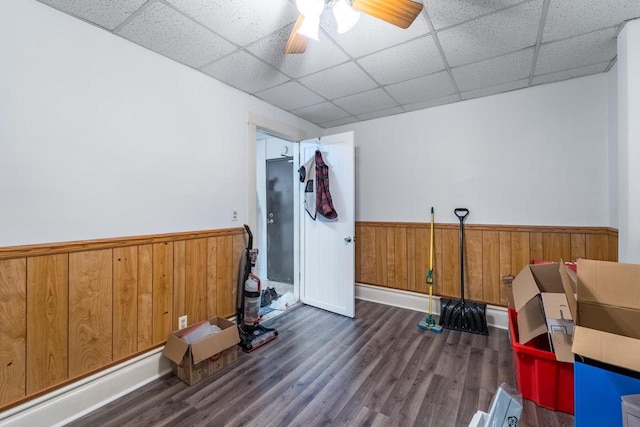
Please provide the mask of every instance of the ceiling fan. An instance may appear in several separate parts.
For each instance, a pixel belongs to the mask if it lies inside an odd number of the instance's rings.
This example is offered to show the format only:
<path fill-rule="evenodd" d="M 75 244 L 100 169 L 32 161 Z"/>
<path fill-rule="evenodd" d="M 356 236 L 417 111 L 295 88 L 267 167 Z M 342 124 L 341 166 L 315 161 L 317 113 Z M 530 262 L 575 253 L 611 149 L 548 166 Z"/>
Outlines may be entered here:
<path fill-rule="evenodd" d="M 320 23 L 320 16 L 326 8 L 332 9 L 338 25 L 337 33 L 344 33 L 350 30 L 357 22 L 360 15 L 357 11 L 364 13 L 392 24 L 404 29 L 408 28 L 416 18 L 423 8 L 423 4 L 410 0 L 296 0 L 296 5 L 300 13 L 284 48 L 284 54 L 302 54 L 306 49 L 309 38 L 318 40 L 318 31 Z"/>

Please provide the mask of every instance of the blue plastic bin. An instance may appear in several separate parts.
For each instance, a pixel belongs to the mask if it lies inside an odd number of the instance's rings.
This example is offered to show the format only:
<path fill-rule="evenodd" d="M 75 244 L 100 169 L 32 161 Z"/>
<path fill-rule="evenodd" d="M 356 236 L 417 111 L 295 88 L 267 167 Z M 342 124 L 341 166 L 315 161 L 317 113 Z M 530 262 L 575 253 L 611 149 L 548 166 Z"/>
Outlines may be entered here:
<path fill-rule="evenodd" d="M 575 398 L 575 427 L 622 427 L 622 408 L 621 395 L 640 394 L 640 373 L 604 364 L 600 362 L 584 359 L 581 363 L 577 359 L 574 364 Z"/>

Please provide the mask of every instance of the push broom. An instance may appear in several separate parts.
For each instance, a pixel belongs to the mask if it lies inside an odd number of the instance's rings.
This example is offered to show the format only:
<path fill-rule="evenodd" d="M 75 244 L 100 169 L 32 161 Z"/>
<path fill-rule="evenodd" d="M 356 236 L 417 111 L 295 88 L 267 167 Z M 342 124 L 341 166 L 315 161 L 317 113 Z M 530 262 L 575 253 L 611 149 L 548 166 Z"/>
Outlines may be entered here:
<path fill-rule="evenodd" d="M 430 246 L 430 252 L 429 269 L 426 278 L 426 283 L 429 288 L 429 311 L 425 320 L 418 323 L 419 328 L 437 333 L 442 333 L 442 327 L 436 323 L 432 313 L 432 290 L 434 282 L 433 273 L 433 263 L 434 241 L 434 210 L 431 206 L 431 223 Z"/>

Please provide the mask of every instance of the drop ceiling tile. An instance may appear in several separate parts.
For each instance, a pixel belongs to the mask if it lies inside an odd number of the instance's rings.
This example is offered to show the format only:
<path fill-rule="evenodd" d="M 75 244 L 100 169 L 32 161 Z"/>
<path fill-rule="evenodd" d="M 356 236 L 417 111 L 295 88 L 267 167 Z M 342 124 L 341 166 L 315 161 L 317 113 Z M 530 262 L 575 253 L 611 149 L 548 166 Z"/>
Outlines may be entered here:
<path fill-rule="evenodd" d="M 331 121 L 323 123 L 318 124 L 324 128 L 328 128 L 345 125 L 348 124 L 357 122 L 360 120 L 356 117 L 354 116 L 350 116 L 348 117 Z"/>
<path fill-rule="evenodd" d="M 323 96 L 329 99 L 333 99 L 372 89 L 378 85 L 359 67 L 353 62 L 348 62 L 300 79 L 301 83 Z"/>
<path fill-rule="evenodd" d="M 474 98 L 482 97 L 510 91 L 523 88 L 528 85 L 528 77 L 514 82 L 505 83 L 489 87 L 467 91 L 461 93 L 463 100 L 468 100 Z"/>
<path fill-rule="evenodd" d="M 368 120 L 388 116 L 401 113 L 405 111 L 400 107 L 395 107 L 393 108 L 387 109 L 373 112 L 364 114 L 358 114 L 358 118 L 362 120 Z"/>
<path fill-rule="evenodd" d="M 611 61 L 607 61 L 586 66 L 570 70 L 536 76 L 533 79 L 533 84 L 536 85 L 560 81 L 589 75 L 604 72 L 606 71 Z"/>
<path fill-rule="evenodd" d="M 460 91 L 466 91 L 513 81 L 528 77 L 531 71 L 534 51 L 533 47 L 524 50 L 468 65 L 457 67 L 452 69 L 453 76 Z"/>
<path fill-rule="evenodd" d="M 359 59 L 357 61 L 377 82 L 383 85 L 387 85 L 422 76 L 444 69 L 445 67 L 438 49 L 432 36 L 428 36 L 387 49 Z"/>
<path fill-rule="evenodd" d="M 457 0 L 423 0 L 424 7 L 431 20 L 435 30 L 450 26 L 491 13 L 503 8 L 508 7 L 521 2 L 523 0 L 503 0 L 481 1 Z"/>
<path fill-rule="evenodd" d="M 446 70 L 438 73 L 423 77 L 391 85 L 386 87 L 391 96 L 401 104 L 408 104 L 426 101 L 442 97 L 456 92 L 456 91 Z"/>
<path fill-rule="evenodd" d="M 403 29 L 378 19 L 362 13 L 359 21 L 349 32 L 342 34 L 337 34 L 335 19 L 332 14 L 324 12 L 322 23 L 322 27 L 350 56 L 357 58 L 410 40 L 428 34 L 430 31 L 425 18 L 421 13 L 408 29 Z"/>
<path fill-rule="evenodd" d="M 305 53 L 284 55 L 283 49 L 288 39 L 293 23 L 275 33 L 252 44 L 246 47 L 250 52 L 279 69 L 289 76 L 297 78 L 311 74 L 331 67 L 347 61 L 348 57 L 335 44 L 327 35 L 320 30 L 319 41 L 309 40 Z"/>
<path fill-rule="evenodd" d="M 543 42 L 571 37 L 581 34 L 617 25 L 626 20 L 640 16 L 640 1 L 636 0 L 554 0 L 550 2 L 543 33 Z"/>
<path fill-rule="evenodd" d="M 460 101 L 460 97 L 456 94 L 446 96 L 434 99 L 427 101 L 420 102 L 403 105 L 404 109 L 408 112 L 430 108 Z"/>
<path fill-rule="evenodd" d="M 186 14 L 230 41 L 242 46 L 266 36 L 296 20 L 298 16 L 298 12 L 294 4 L 288 0 L 270 0 L 266 1 L 242 0 L 208 1 L 196 0 L 166 0 Z"/>
<path fill-rule="evenodd" d="M 171 8 L 159 2 L 155 2 L 134 17 L 116 33 L 131 41 L 184 64 L 198 68 L 233 51 L 235 47 L 215 34 Z"/>
<path fill-rule="evenodd" d="M 508 53 L 535 45 L 542 11 L 542 1 L 530 1 L 517 6 L 513 7 L 473 20 L 438 33 L 438 37 L 449 65 L 453 67 L 470 63 Z"/>
<path fill-rule="evenodd" d="M 283 83 L 289 80 L 289 78 L 270 65 L 267 64 L 244 51 L 236 51 L 230 55 L 207 65 L 199 69 L 214 78 L 232 86 L 247 93 L 252 94 Z M 242 69 L 244 72 L 237 72 Z"/>
<path fill-rule="evenodd" d="M 615 27 L 559 41 L 542 44 L 538 55 L 535 73 L 537 75 L 578 68 L 583 66 L 611 60 L 616 56 L 617 52 L 616 31 Z"/>
<path fill-rule="evenodd" d="M 325 123 L 345 118 L 352 116 L 351 115 L 335 105 L 329 102 L 323 102 L 325 103 L 318 104 L 292 111 L 292 113 L 316 124 Z"/>
<path fill-rule="evenodd" d="M 257 93 L 256 96 L 274 105 L 287 110 L 297 109 L 322 102 L 324 99 L 310 90 L 306 88 L 297 82 L 289 82 Z"/>
<path fill-rule="evenodd" d="M 334 100 L 333 102 L 337 105 L 353 115 L 359 115 L 390 108 L 398 105 L 383 89 L 375 89 L 370 91 L 364 92 Z"/>
<path fill-rule="evenodd" d="M 47 4 L 61 11 L 83 19 L 110 30 L 114 29 L 148 0 L 113 0 L 109 1 L 105 0 L 37 0 L 42 3 Z"/>

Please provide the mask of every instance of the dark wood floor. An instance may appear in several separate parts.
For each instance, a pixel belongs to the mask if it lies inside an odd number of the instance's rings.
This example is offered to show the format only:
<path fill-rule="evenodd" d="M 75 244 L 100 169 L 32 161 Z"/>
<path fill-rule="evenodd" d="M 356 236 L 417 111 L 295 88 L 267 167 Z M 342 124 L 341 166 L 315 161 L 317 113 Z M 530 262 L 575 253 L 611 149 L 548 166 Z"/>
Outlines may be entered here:
<path fill-rule="evenodd" d="M 306 306 L 295 309 L 269 323 L 281 333 L 276 340 L 250 354 L 240 352 L 236 365 L 193 387 L 188 387 L 170 374 L 151 383 L 74 422 L 74 426 L 310 426 L 326 425 L 347 426 L 457 426 L 466 427 L 477 409 L 487 411 L 494 392 L 501 383 L 515 384 L 512 355 L 507 331 L 492 328 L 488 337 L 446 330 L 440 334 L 419 330 L 417 324 L 424 314 L 409 310 L 357 300 L 355 320 Z M 540 408 L 525 399 L 523 416 L 519 426 L 573 426 L 573 416 Z"/>

